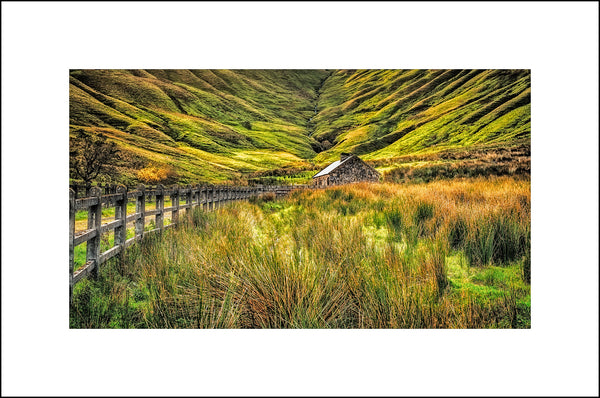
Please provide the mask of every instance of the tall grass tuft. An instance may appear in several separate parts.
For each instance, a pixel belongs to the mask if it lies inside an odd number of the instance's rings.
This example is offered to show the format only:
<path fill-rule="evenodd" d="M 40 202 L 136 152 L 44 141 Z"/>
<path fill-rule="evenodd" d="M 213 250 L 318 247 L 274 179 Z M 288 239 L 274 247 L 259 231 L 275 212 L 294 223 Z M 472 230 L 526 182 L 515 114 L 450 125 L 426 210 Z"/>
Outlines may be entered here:
<path fill-rule="evenodd" d="M 471 220 L 472 224 L 466 236 L 464 247 L 465 252 L 471 264 L 479 266 L 494 263 L 505 264 L 525 256 L 529 250 L 527 225 L 523 225 L 523 222 L 509 214 L 499 213 L 495 213 L 490 216 L 478 217 Z"/>

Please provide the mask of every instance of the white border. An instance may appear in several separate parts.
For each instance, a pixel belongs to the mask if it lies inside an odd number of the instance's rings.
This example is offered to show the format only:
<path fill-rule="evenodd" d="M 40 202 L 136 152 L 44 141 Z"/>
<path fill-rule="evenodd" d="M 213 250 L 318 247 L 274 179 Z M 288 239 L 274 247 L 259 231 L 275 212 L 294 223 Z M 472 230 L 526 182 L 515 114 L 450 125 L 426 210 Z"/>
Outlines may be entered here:
<path fill-rule="evenodd" d="M 69 3 L 2 3 L 2 395 L 15 395 L 594 395 L 598 395 L 598 11 L 596 3 L 313 3 Z M 533 329 L 514 331 L 390 330 L 380 331 L 235 331 L 83 331 L 67 329 L 67 221 L 68 71 L 74 68 L 532 68 L 532 227 Z M 57 230 L 49 241 L 34 240 L 38 229 Z M 43 202 L 55 210 L 52 216 L 41 216 Z"/>

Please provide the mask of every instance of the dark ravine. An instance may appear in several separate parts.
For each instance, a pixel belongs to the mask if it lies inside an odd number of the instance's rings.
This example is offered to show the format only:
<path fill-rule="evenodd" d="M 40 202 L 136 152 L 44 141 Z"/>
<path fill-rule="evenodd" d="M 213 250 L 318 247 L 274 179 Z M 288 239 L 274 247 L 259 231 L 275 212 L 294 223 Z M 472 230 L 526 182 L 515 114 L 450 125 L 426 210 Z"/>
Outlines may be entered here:
<path fill-rule="evenodd" d="M 314 101 L 314 113 L 309 119 L 307 125 L 308 135 L 310 138 L 314 134 L 315 126 L 314 121 L 313 123 L 314 118 L 318 115 L 319 111 L 318 106 L 319 106 L 319 102 L 321 98 L 322 91 L 326 81 L 330 78 L 334 71 L 330 71 L 329 75 L 323 79 L 321 81 L 316 91 L 317 95 Z"/>

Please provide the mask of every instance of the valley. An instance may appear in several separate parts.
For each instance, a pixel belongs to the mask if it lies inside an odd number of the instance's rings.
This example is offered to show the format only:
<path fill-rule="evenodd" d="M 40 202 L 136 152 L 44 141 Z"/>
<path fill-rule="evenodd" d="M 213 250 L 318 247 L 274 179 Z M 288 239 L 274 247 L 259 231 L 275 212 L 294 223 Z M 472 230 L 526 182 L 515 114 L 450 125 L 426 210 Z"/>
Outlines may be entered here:
<path fill-rule="evenodd" d="M 141 182 L 140 170 L 152 168 L 169 170 L 172 177 L 168 183 L 245 183 L 262 175 L 285 174 L 292 178 L 276 180 L 280 183 L 305 183 L 310 181 L 308 170 L 318 170 L 339 157 L 340 152 L 352 152 L 376 166 L 385 160 L 411 156 L 423 156 L 475 147 L 484 152 L 486 148 L 528 146 L 531 134 L 530 109 L 530 72 L 526 70 L 71 70 L 70 75 L 70 124 L 71 140 L 80 130 L 93 134 L 103 134 L 118 145 L 122 155 L 112 175 L 100 176 L 100 181 L 133 185 Z M 389 163 L 380 172 L 394 172 L 394 163 Z"/>

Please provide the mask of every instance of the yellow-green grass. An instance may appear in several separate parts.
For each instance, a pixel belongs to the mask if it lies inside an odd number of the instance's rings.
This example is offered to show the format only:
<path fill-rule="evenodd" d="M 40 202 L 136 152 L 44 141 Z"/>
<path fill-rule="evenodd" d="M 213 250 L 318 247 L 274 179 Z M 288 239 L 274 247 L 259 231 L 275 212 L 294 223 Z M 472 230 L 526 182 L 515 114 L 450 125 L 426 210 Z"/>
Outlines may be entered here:
<path fill-rule="evenodd" d="M 231 179 L 233 174 L 223 160 L 240 151 L 262 150 L 270 155 L 262 159 L 276 158 L 265 167 L 279 167 L 278 162 L 286 164 L 290 161 L 278 155 L 284 153 L 305 159 L 314 156 L 315 141 L 304 135 L 306 122 L 310 116 L 319 83 L 326 71 L 262 70 L 227 71 L 191 70 L 144 71 L 136 70 L 75 70 L 70 73 L 70 109 L 71 131 L 82 128 L 98 133 L 112 131 L 111 138 L 127 149 L 139 148 L 145 151 L 134 151 L 145 160 L 173 164 L 182 176 L 218 180 Z M 183 167 L 189 159 L 177 150 L 182 145 L 220 156 L 222 161 L 214 163 L 202 158 L 199 164 L 187 169 Z M 231 170 L 242 171 L 249 168 L 242 163 L 233 163 Z M 159 160 L 148 155 L 153 152 L 159 154 Z M 202 168 L 213 169 L 211 173 L 202 173 Z"/>
<path fill-rule="evenodd" d="M 277 201 L 270 195 L 248 202 L 233 203 L 211 214 L 195 211 L 192 222 L 132 247 L 123 266 L 109 265 L 101 272 L 98 280 L 86 280 L 76 286 L 70 320 L 71 327 L 203 328 L 530 328 L 530 185 L 528 181 L 505 178 L 480 178 L 417 184 L 358 184 L 315 191 L 296 191 L 284 200 Z"/>
<path fill-rule="evenodd" d="M 338 157 L 340 152 L 354 152 L 368 159 L 380 159 L 419 152 L 425 150 L 432 151 L 495 142 L 510 142 L 514 139 L 528 139 L 530 135 L 530 73 L 526 70 L 404 70 L 350 71 L 335 71 L 327 81 L 319 101 L 319 108 L 323 109 L 315 118 L 315 136 L 319 141 L 327 139 L 336 145 L 330 150 L 319 153 L 315 158 L 316 162 L 331 161 Z"/>
<path fill-rule="evenodd" d="M 175 173 L 174 180 L 181 183 L 242 181 L 251 173 L 312 164 L 324 165 L 338 159 L 340 152 L 353 152 L 368 160 L 376 160 L 491 144 L 509 145 L 530 139 L 530 72 L 526 70 L 139 70 L 73 70 L 70 74 L 70 129 L 72 134 L 79 129 L 97 134 L 104 133 L 124 151 L 125 158 L 107 179 L 131 185 L 138 183 L 137 170 L 149 164 L 172 167 Z"/>

